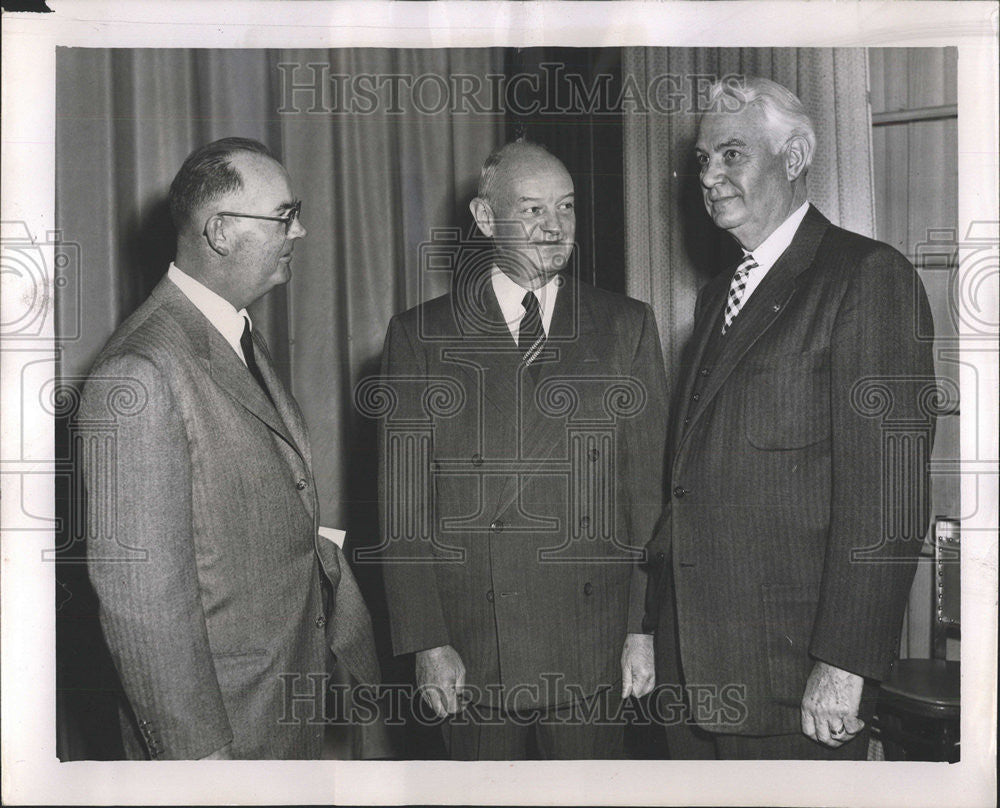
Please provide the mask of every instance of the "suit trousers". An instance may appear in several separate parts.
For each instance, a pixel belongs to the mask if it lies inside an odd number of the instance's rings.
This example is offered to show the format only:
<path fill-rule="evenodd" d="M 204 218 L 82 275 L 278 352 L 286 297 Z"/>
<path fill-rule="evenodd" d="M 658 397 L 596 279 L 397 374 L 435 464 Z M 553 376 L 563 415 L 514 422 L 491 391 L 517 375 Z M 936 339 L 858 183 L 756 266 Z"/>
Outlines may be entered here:
<path fill-rule="evenodd" d="M 695 760 L 716 759 L 717 753 L 711 735 L 698 727 L 692 714 L 689 701 L 684 691 L 684 679 L 679 650 L 679 640 L 673 590 L 673 576 L 671 564 L 667 558 L 657 580 L 657 623 L 654 641 L 655 650 L 657 714 L 664 725 L 669 760 Z"/>
<path fill-rule="evenodd" d="M 546 760 L 621 759 L 624 755 L 624 730 L 622 721 L 614 719 L 621 714 L 622 699 L 619 691 L 611 691 L 581 701 L 540 710 L 533 710 L 515 714 L 483 707 L 468 708 L 442 725 L 445 743 L 451 760 L 523 760 L 535 758 Z"/>

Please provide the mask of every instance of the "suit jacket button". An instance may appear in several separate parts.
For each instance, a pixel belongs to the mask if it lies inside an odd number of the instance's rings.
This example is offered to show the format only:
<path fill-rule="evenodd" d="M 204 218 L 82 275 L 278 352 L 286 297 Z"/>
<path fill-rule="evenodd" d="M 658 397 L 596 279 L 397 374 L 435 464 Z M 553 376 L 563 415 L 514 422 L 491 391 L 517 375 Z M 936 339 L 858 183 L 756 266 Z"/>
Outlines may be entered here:
<path fill-rule="evenodd" d="M 692 400 L 696 401 L 696 402 L 700 400 L 700 393 L 696 392 L 692 395 Z"/>
<path fill-rule="evenodd" d="M 699 370 L 699 375 L 703 377 L 707 377 L 710 373 L 710 369 L 708 368 L 703 368 Z"/>
<path fill-rule="evenodd" d="M 598 450 L 592 448 L 587 452 L 588 459 L 592 462 L 596 462 L 598 459 L 600 454 Z"/>
<path fill-rule="evenodd" d="M 503 520 L 497 519 L 491 523 L 490 528 L 492 532 L 498 533 L 503 531 L 504 525 Z"/>
<path fill-rule="evenodd" d="M 486 599 L 490 602 L 494 602 L 494 594 L 492 590 L 489 590 L 486 594 Z"/>
<path fill-rule="evenodd" d="M 674 493 L 675 497 L 679 498 L 683 498 L 687 491 L 682 486 L 678 486 L 674 488 Z"/>
<path fill-rule="evenodd" d="M 776 302 L 772 305 L 773 312 L 779 312 L 781 308 L 781 304 Z"/>
<path fill-rule="evenodd" d="M 684 424 L 685 426 L 690 424 L 691 418 L 689 417 L 685 417 L 684 422 Z"/>
<path fill-rule="evenodd" d="M 325 616 L 321 615 L 316 618 L 315 623 L 316 627 L 320 629 L 324 628 L 327 622 Z"/>
<path fill-rule="evenodd" d="M 585 596 L 591 596 L 593 589 L 591 582 L 586 582 L 583 587 L 583 592 Z"/>
<path fill-rule="evenodd" d="M 297 490 L 302 491 L 307 487 L 307 483 L 305 479 L 300 479 L 295 483 Z"/>
<path fill-rule="evenodd" d="M 481 466 L 483 463 L 483 457 L 478 453 L 474 453 L 471 458 L 471 463 L 475 466 Z"/>
<path fill-rule="evenodd" d="M 662 551 L 658 551 L 656 554 L 656 560 L 659 561 L 663 561 L 665 558 L 665 553 Z"/>

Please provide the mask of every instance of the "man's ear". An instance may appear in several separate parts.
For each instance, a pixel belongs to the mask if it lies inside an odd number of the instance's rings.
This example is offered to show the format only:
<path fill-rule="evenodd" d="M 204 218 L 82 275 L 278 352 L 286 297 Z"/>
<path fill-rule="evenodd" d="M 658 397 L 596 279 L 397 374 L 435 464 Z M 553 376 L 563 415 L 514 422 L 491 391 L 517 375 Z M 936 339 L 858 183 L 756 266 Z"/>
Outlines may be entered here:
<path fill-rule="evenodd" d="M 231 233 L 227 232 L 224 222 L 224 217 L 218 216 L 213 216 L 207 223 L 205 229 L 204 234 L 208 244 L 212 250 L 221 256 L 228 256 L 232 248 L 230 242 Z"/>
<path fill-rule="evenodd" d="M 800 135 L 793 135 L 786 144 L 784 152 L 786 176 L 789 181 L 794 181 L 804 174 L 807 164 L 809 152 L 808 140 Z"/>
<path fill-rule="evenodd" d="M 488 238 L 494 236 L 494 215 L 490 204 L 484 199 L 480 197 L 476 197 L 470 203 L 470 210 L 481 233 Z"/>

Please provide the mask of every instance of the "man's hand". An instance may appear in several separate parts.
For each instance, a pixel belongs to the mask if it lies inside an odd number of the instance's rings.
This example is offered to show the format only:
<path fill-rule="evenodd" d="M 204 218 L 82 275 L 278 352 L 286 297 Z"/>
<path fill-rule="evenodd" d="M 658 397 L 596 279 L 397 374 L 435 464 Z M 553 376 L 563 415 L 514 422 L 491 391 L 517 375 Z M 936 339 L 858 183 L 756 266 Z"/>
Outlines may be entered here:
<path fill-rule="evenodd" d="M 647 694 L 653 689 L 655 681 L 654 648 L 652 635 L 646 634 L 628 634 L 624 642 L 621 659 L 623 687 L 622 694 L 623 701 L 633 694 L 637 699 Z"/>
<path fill-rule="evenodd" d="M 229 760 L 234 759 L 232 755 L 232 744 L 230 743 L 223 747 L 201 758 L 201 760 Z"/>
<path fill-rule="evenodd" d="M 864 727 L 864 722 L 858 718 L 863 682 L 863 677 L 817 660 L 807 681 L 801 705 L 801 724 L 803 733 L 808 737 L 833 748 L 837 748 L 854 738 Z"/>
<path fill-rule="evenodd" d="M 421 651 L 416 653 L 416 677 L 417 685 L 424 699 L 440 719 L 459 711 L 459 694 L 465 687 L 465 668 L 459 654 L 449 645 Z"/>

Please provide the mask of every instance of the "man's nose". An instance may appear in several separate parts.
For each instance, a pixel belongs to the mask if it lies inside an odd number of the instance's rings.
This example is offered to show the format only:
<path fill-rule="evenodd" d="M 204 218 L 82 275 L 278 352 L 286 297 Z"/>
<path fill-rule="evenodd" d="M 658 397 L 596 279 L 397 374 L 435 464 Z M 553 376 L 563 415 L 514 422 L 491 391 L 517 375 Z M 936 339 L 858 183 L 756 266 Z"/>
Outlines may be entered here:
<path fill-rule="evenodd" d="M 304 225 L 299 218 L 296 218 L 289 229 L 287 236 L 288 239 L 299 239 L 305 237 L 308 232 Z"/>
<path fill-rule="evenodd" d="M 563 230 L 562 222 L 559 216 L 556 212 L 547 212 L 543 218 L 541 226 L 543 230 L 548 234 L 554 234 L 558 236 Z"/>
<path fill-rule="evenodd" d="M 702 166 L 700 174 L 701 182 L 707 189 L 721 182 L 724 177 L 723 164 L 718 160 L 709 159 L 707 163 Z"/>

